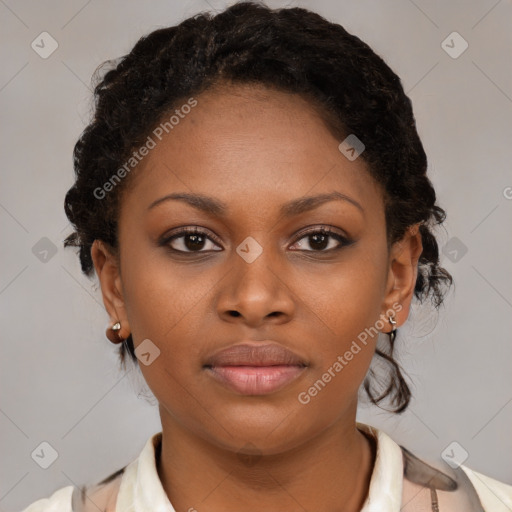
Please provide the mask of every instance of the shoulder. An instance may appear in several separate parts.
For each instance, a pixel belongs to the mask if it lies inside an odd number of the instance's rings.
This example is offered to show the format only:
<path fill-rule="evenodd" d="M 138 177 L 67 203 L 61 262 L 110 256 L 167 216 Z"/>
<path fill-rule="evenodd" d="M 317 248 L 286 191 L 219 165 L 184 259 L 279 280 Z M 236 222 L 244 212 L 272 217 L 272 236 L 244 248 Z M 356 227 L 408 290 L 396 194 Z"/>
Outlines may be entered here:
<path fill-rule="evenodd" d="M 473 485 L 477 492 L 485 511 L 508 512 L 512 509 L 512 486 L 475 471 L 463 465 L 461 467 Z"/>
<path fill-rule="evenodd" d="M 55 491 L 50 497 L 37 500 L 21 511 L 23 512 L 72 512 L 72 497 L 74 489 L 74 486 L 66 486 Z"/>
<path fill-rule="evenodd" d="M 451 468 L 446 465 L 441 470 L 420 459 L 402 446 L 401 446 L 404 464 L 403 511 L 414 510 L 426 510 L 425 505 L 430 502 L 434 511 L 436 505 L 439 510 L 464 510 L 468 512 L 510 512 L 512 508 L 512 486 L 506 484 L 474 471 L 467 467 L 462 465 L 456 468 Z"/>
<path fill-rule="evenodd" d="M 95 485 L 78 487 L 70 486 L 64 487 L 54 492 L 50 497 L 37 500 L 21 511 L 24 512 L 115 512 L 115 508 L 117 496 L 126 466 L 125 466 Z"/>
<path fill-rule="evenodd" d="M 377 451 L 374 472 L 370 486 L 370 496 L 372 492 L 372 484 L 377 490 L 373 497 L 377 502 L 380 497 L 385 501 L 391 501 L 397 510 L 399 505 L 401 512 L 428 512 L 435 510 L 474 512 L 512 512 L 512 487 L 508 485 L 476 472 L 464 466 L 450 464 L 440 456 L 421 458 L 396 442 L 381 429 L 358 423 L 360 430 L 370 433 L 377 441 Z"/>
<path fill-rule="evenodd" d="M 130 493 L 136 479 L 139 462 L 142 458 L 147 471 L 154 467 L 156 454 L 155 449 L 159 447 L 162 433 L 158 432 L 150 437 L 146 442 L 142 451 L 137 458 L 99 482 L 91 485 L 69 486 L 56 490 L 50 497 L 37 500 L 21 511 L 24 512 L 115 512 L 117 500 L 129 499 L 126 494 Z M 156 479 L 158 477 L 155 471 Z"/>

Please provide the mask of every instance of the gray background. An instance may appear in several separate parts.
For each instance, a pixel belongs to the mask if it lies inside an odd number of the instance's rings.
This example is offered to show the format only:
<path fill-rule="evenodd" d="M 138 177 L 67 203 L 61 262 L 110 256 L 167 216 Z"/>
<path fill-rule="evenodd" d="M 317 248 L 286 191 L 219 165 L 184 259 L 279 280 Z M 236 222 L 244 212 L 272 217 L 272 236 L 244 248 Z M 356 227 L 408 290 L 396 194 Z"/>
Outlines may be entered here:
<path fill-rule="evenodd" d="M 0 102 L 2 111 L 0 217 L 2 252 L 0 291 L 2 330 L 1 387 L 1 450 L 0 509 L 6 511 L 17 510 L 65 485 L 96 482 L 135 458 L 149 436 L 160 430 L 157 406 L 138 371 L 119 372 L 114 347 L 103 337 L 107 320 L 98 289 L 82 275 L 73 249 L 63 250 L 61 241 L 70 231 L 63 210 L 63 197 L 73 180 L 71 153 L 75 142 L 87 122 L 91 106 L 90 77 L 101 61 L 126 54 L 141 35 L 161 26 L 174 24 L 201 10 L 224 8 L 223 1 L 61 1 L 33 2 L 0 0 L 1 34 Z M 273 7 L 292 5 L 309 7 L 361 37 L 397 72 L 412 100 L 420 134 L 429 158 L 432 180 L 449 215 L 445 230 L 439 233 L 443 263 L 454 276 L 457 285 L 440 314 L 414 308 L 409 325 L 400 332 L 399 357 L 413 381 L 414 400 L 406 413 L 397 417 L 362 404 L 357 419 L 381 428 L 421 457 L 437 457 L 455 440 L 470 454 L 465 465 L 512 485 L 512 385 L 510 373 L 512 317 L 511 227 L 512 177 L 510 170 L 512 130 L 511 1 L 327 0 L 314 2 L 268 2 Z M 30 454 L 45 440 L 57 450 L 59 458 L 46 470 L 35 463 Z M 60 46 L 51 56 L 43 60 L 30 46 L 42 31 L 48 31 Z M 448 55 L 440 43 L 455 30 L 470 44 L 457 59 Z"/>

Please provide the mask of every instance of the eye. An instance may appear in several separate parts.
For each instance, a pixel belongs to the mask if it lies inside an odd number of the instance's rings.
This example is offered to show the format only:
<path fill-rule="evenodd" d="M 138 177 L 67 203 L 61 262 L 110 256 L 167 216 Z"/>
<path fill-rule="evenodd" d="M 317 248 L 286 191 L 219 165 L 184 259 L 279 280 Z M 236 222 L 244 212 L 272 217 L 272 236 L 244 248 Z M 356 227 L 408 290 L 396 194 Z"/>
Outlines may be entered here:
<path fill-rule="evenodd" d="M 310 252 L 327 252 L 339 249 L 344 246 L 350 245 L 353 241 L 327 227 L 323 227 L 310 230 L 301 234 L 301 238 L 296 241 L 294 245 L 300 249 Z M 312 247 L 309 250 L 306 246 Z M 304 243 L 303 240 L 307 240 Z"/>
<path fill-rule="evenodd" d="M 216 237 L 196 227 L 187 227 L 181 229 L 170 236 L 165 237 L 161 242 L 161 244 L 169 247 L 172 251 L 180 253 L 197 253 L 215 251 L 223 251 L 219 248 Z M 353 241 L 327 227 L 322 226 L 302 233 L 299 239 L 291 246 L 292 250 L 303 250 L 309 252 L 328 252 L 340 249 L 344 246 L 350 245 Z"/>
<path fill-rule="evenodd" d="M 192 228 L 188 227 L 180 230 L 171 236 L 162 240 L 161 245 L 169 246 L 170 249 L 176 252 L 190 253 L 193 252 L 207 252 L 213 250 L 217 251 L 223 249 L 213 249 L 212 247 L 216 245 L 214 242 L 215 237 L 207 235 L 207 232 L 201 230 L 196 227 Z M 206 248 L 206 250 L 200 250 Z"/>

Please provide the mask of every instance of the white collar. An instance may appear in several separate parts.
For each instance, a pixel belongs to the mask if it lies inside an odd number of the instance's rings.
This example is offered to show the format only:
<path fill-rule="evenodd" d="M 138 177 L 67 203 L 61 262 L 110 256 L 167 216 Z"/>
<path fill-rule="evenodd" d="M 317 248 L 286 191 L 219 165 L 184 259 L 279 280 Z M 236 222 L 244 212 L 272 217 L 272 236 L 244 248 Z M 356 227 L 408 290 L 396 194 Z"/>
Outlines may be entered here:
<path fill-rule="evenodd" d="M 400 446 L 395 442 L 383 431 L 371 426 L 360 423 L 356 423 L 358 429 L 372 435 L 376 442 L 377 447 L 374 468 L 371 476 L 368 496 L 362 507 L 361 512 L 399 512 L 401 507 L 404 469 L 402 452 Z"/>
<path fill-rule="evenodd" d="M 123 474 L 117 498 L 116 512 L 175 512 L 164 490 L 157 471 L 155 455 L 155 448 L 161 440 L 162 431 L 149 438 L 139 456 L 127 466 Z M 380 430 L 362 423 L 357 423 L 357 428 L 373 436 L 377 446 L 375 463 L 370 482 L 368 496 L 360 512 L 399 512 L 402 498 L 403 474 L 403 460 L 400 447 L 387 434 Z"/>

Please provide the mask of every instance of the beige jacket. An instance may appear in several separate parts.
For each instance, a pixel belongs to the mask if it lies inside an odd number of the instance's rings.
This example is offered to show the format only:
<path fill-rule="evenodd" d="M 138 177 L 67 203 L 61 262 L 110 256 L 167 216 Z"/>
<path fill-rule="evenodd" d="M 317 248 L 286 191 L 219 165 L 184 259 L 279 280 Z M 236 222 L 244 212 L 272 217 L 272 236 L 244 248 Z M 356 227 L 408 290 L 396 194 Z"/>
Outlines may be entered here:
<path fill-rule="evenodd" d="M 376 439 L 377 451 L 368 496 L 360 512 L 512 512 L 512 486 L 503 483 L 461 466 L 454 470 L 444 462 L 443 472 L 424 462 L 396 443 L 382 430 L 357 422 L 358 429 Z M 148 439 L 137 459 L 96 485 L 88 488 L 64 487 L 56 491 L 48 498 L 37 500 L 21 512 L 175 512 L 159 480 L 155 457 L 160 447 L 161 436 L 160 432 Z M 188 512 L 194 512 L 193 506 Z"/>

